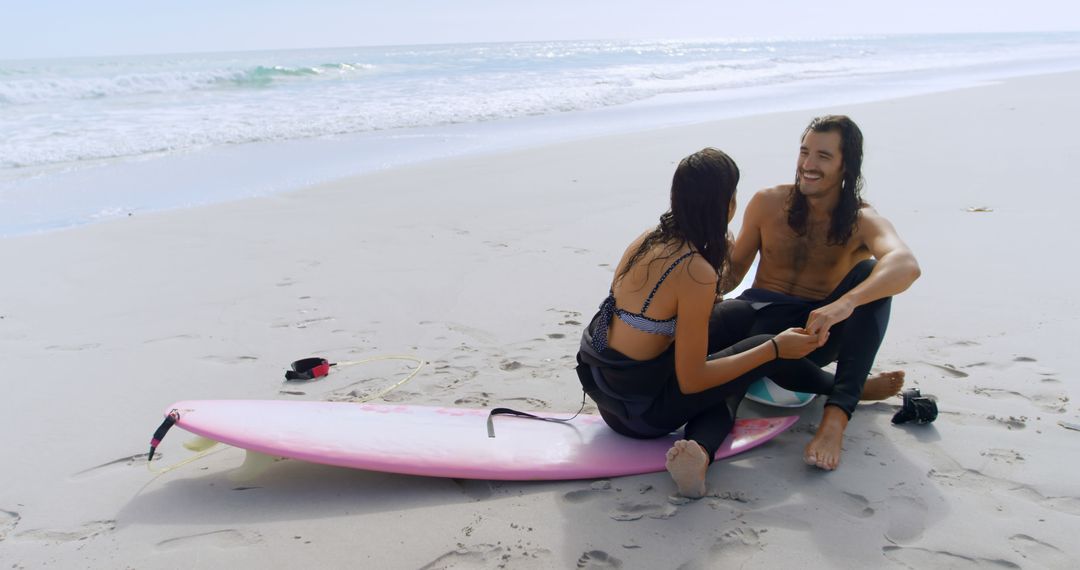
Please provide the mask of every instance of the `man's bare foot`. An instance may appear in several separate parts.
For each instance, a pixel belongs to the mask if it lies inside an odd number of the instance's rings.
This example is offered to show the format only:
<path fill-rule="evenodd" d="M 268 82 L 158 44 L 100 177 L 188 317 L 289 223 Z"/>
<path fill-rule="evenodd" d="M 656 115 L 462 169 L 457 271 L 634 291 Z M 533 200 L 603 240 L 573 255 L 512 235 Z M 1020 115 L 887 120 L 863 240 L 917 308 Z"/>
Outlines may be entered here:
<path fill-rule="evenodd" d="M 835 406 L 827 405 L 824 411 L 821 423 L 814 437 L 804 450 L 804 461 L 808 464 L 827 470 L 834 470 L 839 465 L 844 431 L 848 422 L 848 418 L 844 411 Z"/>
<path fill-rule="evenodd" d="M 666 454 L 666 467 L 676 484 L 680 495 L 690 498 L 699 498 L 705 494 L 705 475 L 709 463 L 707 454 L 699 444 L 693 441 L 683 440 L 677 440 Z"/>
<path fill-rule="evenodd" d="M 868 378 L 864 386 L 860 400 L 864 401 L 877 401 L 886 399 L 899 393 L 904 384 L 905 372 L 901 370 L 896 371 L 886 372 Z"/>

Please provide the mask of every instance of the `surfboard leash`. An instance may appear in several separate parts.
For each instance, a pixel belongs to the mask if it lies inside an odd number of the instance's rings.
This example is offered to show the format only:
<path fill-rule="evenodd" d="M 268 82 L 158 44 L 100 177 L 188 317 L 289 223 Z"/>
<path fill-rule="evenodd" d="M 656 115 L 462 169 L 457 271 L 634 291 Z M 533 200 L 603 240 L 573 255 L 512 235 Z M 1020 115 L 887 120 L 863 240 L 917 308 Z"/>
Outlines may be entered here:
<path fill-rule="evenodd" d="M 532 419 L 551 422 L 566 423 L 576 418 L 583 411 L 586 401 L 586 395 L 584 391 L 581 405 L 578 411 L 572 416 L 568 418 L 557 418 L 540 416 L 530 413 L 503 407 L 495 408 L 490 411 L 487 418 L 487 433 L 489 438 L 495 438 L 494 423 L 494 416 L 499 415 L 510 415 L 527 419 Z"/>
<path fill-rule="evenodd" d="M 354 361 L 329 362 L 326 358 L 313 357 L 297 360 L 290 365 L 291 370 L 286 371 L 285 376 L 286 381 L 303 381 L 317 379 L 328 375 L 331 367 L 338 367 L 342 368 L 354 365 L 384 360 L 405 360 L 415 362 L 416 366 L 408 375 L 401 380 L 382 390 L 358 400 L 353 400 L 354 403 L 364 403 L 381 397 L 398 388 L 414 378 L 426 364 L 425 360 L 409 355 L 382 355 Z"/>
<path fill-rule="evenodd" d="M 164 420 L 154 433 L 151 439 L 147 460 L 148 465 L 153 459 L 156 449 L 171 427 L 179 420 L 180 416 L 179 411 L 174 408 L 166 415 Z"/>
<path fill-rule="evenodd" d="M 222 451 L 222 449 L 211 451 L 209 449 L 218 443 L 211 440 L 205 440 L 212 442 L 208 445 L 199 444 L 202 448 L 199 453 L 176 464 L 160 469 L 154 469 L 151 464 L 157 448 L 162 440 L 171 428 L 180 418 L 180 412 L 176 409 L 172 409 L 166 416 L 164 420 L 154 433 L 150 442 L 150 447 L 147 457 L 147 469 L 158 476 L 179 468 L 212 453 Z M 195 449 L 187 444 L 184 445 L 190 449 Z"/>

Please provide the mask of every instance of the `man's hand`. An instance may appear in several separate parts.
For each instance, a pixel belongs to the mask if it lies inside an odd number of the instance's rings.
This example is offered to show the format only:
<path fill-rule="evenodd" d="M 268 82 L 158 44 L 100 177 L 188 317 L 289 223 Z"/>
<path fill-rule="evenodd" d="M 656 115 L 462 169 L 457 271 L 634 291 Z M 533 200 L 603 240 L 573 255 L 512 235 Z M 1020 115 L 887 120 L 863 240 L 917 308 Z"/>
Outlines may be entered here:
<path fill-rule="evenodd" d="M 777 358 L 786 359 L 795 359 L 802 358 L 815 350 L 818 346 L 818 338 L 813 335 L 808 333 L 805 329 L 795 328 L 790 328 L 776 335 L 773 339 L 776 345 Z"/>
<path fill-rule="evenodd" d="M 828 339 L 828 333 L 832 326 L 847 319 L 852 313 L 855 308 L 855 303 L 843 297 L 829 304 L 812 311 L 809 315 L 805 329 L 809 333 L 818 337 L 818 347 L 823 346 Z"/>

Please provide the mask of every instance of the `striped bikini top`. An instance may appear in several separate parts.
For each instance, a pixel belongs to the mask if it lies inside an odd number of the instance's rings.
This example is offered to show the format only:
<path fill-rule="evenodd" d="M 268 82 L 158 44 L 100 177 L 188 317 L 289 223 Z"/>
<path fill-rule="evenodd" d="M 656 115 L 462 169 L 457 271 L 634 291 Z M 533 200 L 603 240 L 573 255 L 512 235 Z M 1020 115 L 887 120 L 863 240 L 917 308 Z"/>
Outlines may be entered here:
<path fill-rule="evenodd" d="M 653 298 L 660 286 L 673 270 L 684 260 L 692 256 L 695 252 L 690 252 L 676 259 L 661 276 L 647 297 L 639 313 L 632 313 L 616 306 L 613 290 L 609 289 L 609 295 L 601 304 L 599 308 L 599 317 L 593 332 L 592 345 L 597 352 L 603 351 L 607 346 L 607 333 L 613 314 L 631 327 L 642 332 L 671 337 L 675 334 L 677 316 L 661 320 L 648 317 L 644 314 L 648 309 Z"/>

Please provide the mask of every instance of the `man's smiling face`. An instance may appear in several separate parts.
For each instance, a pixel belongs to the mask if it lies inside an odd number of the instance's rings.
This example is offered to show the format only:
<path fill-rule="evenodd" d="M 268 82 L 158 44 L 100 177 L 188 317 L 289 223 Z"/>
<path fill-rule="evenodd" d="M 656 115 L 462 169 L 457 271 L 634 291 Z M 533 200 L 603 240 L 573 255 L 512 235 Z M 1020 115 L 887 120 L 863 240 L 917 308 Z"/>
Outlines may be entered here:
<path fill-rule="evenodd" d="M 799 159 L 797 167 L 797 185 L 800 192 L 807 197 L 824 196 L 833 191 L 839 191 L 843 182 L 844 171 L 841 150 L 841 134 L 835 131 L 825 132 L 810 131 L 805 136 L 800 147 Z"/>

